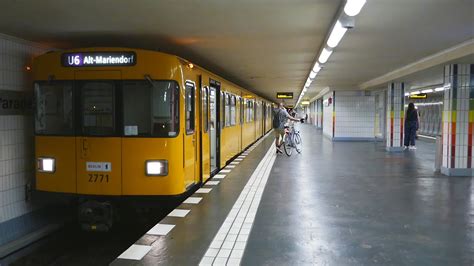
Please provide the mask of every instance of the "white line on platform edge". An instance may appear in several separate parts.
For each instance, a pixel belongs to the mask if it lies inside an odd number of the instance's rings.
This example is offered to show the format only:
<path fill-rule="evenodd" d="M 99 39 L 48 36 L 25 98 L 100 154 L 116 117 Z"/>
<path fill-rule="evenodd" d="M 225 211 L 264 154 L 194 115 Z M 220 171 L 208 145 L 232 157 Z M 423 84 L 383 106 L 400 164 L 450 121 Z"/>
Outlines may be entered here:
<path fill-rule="evenodd" d="M 183 203 L 188 204 L 198 204 L 202 199 L 202 197 L 189 197 L 184 201 L 183 202 Z"/>
<path fill-rule="evenodd" d="M 152 235 L 157 235 L 166 236 L 175 226 L 176 225 L 164 224 L 160 224 L 158 223 L 151 229 L 146 233 Z"/>
<path fill-rule="evenodd" d="M 177 217 L 182 218 L 186 216 L 190 211 L 191 210 L 181 209 L 175 209 L 167 215 L 170 217 Z"/>
<path fill-rule="evenodd" d="M 271 146 L 249 179 L 222 225 L 202 258 L 200 265 L 224 264 L 232 264 L 239 265 L 244 253 L 245 248 L 263 193 L 266 184 L 276 157 L 275 148 L 272 144 Z"/>
<path fill-rule="evenodd" d="M 208 193 L 213 189 L 211 188 L 201 188 L 199 189 L 194 193 L 206 194 Z"/>
<path fill-rule="evenodd" d="M 217 179 L 221 179 L 225 178 L 226 175 L 222 174 L 217 174 L 213 176 L 213 180 L 214 178 Z"/>
<path fill-rule="evenodd" d="M 134 244 L 131 246 L 126 250 L 119 256 L 118 255 L 118 259 L 138 260 L 140 260 L 150 251 L 152 247 L 151 246 L 143 245 L 138 245 Z"/>

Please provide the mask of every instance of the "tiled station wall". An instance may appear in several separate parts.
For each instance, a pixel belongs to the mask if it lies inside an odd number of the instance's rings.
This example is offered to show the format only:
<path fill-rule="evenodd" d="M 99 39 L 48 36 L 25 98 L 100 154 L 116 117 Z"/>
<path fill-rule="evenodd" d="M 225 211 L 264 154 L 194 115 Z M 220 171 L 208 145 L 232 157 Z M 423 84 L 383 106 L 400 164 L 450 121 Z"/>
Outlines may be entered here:
<path fill-rule="evenodd" d="M 319 99 L 310 103 L 308 107 L 307 107 L 310 113 L 310 123 L 318 128 L 322 128 L 322 114 L 321 110 L 322 101 Z"/>
<path fill-rule="evenodd" d="M 336 94 L 335 115 L 336 114 L 335 132 L 334 139 L 353 139 L 355 140 L 360 139 L 375 139 L 375 96 L 369 95 L 365 95 L 365 92 L 358 91 L 342 92 L 337 91 Z"/>
<path fill-rule="evenodd" d="M 325 104 L 324 102 L 325 102 L 330 99 L 328 98 L 333 98 L 333 94 L 332 92 L 329 93 L 323 96 L 323 129 L 323 134 L 331 138 L 333 137 L 333 109 L 334 99 L 333 99 L 333 103 L 329 104 Z"/>
<path fill-rule="evenodd" d="M 317 128 L 321 129 L 323 125 L 323 122 L 322 101 L 323 100 L 319 99 L 315 101 L 316 119 L 315 124 Z"/>
<path fill-rule="evenodd" d="M 33 184 L 34 162 L 33 157 L 34 153 L 33 130 L 33 117 L 30 112 L 28 115 L 5 115 L 0 112 L 0 237 L 0 245 L 11 240 L 12 237 L 24 229 L 31 221 L 14 221 L 14 219 L 25 215 L 38 208 L 38 205 L 27 199 L 26 194 L 26 184 Z M 0 34 L 0 91 L 15 91 L 28 92 L 32 94 L 32 85 L 31 72 L 26 70 L 26 66 L 31 66 L 32 58 L 49 50 L 36 44 Z"/>

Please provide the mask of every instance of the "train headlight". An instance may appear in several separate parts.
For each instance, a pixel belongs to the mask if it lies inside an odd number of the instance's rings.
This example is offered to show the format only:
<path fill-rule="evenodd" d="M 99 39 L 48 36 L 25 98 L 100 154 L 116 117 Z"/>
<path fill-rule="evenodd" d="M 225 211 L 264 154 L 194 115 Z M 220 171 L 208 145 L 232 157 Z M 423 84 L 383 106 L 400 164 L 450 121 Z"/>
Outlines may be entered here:
<path fill-rule="evenodd" d="M 166 160 L 150 160 L 146 161 L 146 175 L 151 176 L 164 176 L 168 175 L 168 161 Z"/>
<path fill-rule="evenodd" d="M 37 161 L 37 170 L 40 172 L 52 173 L 55 172 L 55 159 L 53 158 L 38 158 Z"/>

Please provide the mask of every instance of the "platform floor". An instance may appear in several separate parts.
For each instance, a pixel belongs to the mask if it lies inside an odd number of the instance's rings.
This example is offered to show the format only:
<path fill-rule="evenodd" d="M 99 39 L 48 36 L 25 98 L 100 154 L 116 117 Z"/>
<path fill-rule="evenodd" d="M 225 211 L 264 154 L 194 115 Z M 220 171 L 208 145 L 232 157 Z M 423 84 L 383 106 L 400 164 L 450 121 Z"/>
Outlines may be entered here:
<path fill-rule="evenodd" d="M 445 177 L 433 173 L 434 157 L 434 143 L 418 142 L 418 150 L 399 153 L 386 153 L 383 143 L 365 142 L 331 142 L 312 126 L 302 124 L 303 152 L 290 157 L 274 154 L 272 134 L 264 139 L 242 160 L 213 180 L 220 183 L 204 186 L 212 191 L 202 190 L 192 196 L 202 198 L 198 204 L 181 204 L 178 209 L 189 210 L 185 217 L 167 217 L 114 261 L 112 265 L 298 265 L 474 265 L 474 191 L 472 178 Z"/>

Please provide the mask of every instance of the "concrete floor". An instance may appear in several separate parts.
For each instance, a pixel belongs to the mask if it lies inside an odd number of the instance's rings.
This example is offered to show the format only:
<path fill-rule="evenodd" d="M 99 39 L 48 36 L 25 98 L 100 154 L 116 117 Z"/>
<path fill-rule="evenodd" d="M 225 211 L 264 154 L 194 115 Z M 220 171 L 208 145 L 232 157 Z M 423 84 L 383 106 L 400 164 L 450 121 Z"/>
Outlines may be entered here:
<path fill-rule="evenodd" d="M 313 127 L 305 125 L 301 127 L 303 139 L 303 153 L 289 158 L 284 155 L 278 156 L 270 175 L 242 261 L 242 265 L 474 265 L 474 198 L 472 178 L 457 178 L 440 176 L 433 173 L 435 143 L 418 142 L 418 150 L 399 153 L 387 153 L 384 149 L 384 143 L 362 142 L 331 142 Z"/>
<path fill-rule="evenodd" d="M 462 178 L 446 177 L 433 173 L 435 143 L 419 142 L 418 150 L 399 153 L 387 153 L 382 142 L 333 142 L 322 136 L 321 132 L 309 125 L 301 125 L 304 146 L 302 154 L 278 155 L 269 176 L 240 264 L 249 265 L 474 265 L 474 198 L 472 178 Z M 273 142 L 272 135 L 264 140 L 208 194 L 194 194 L 204 199 L 197 205 L 181 204 L 178 208 L 191 210 L 185 218 L 167 217 L 159 223 L 176 225 L 166 236 L 145 235 L 134 244 L 151 246 L 151 250 L 140 260 L 117 259 L 111 265 L 196 265 L 200 263 L 243 188 Z"/>

